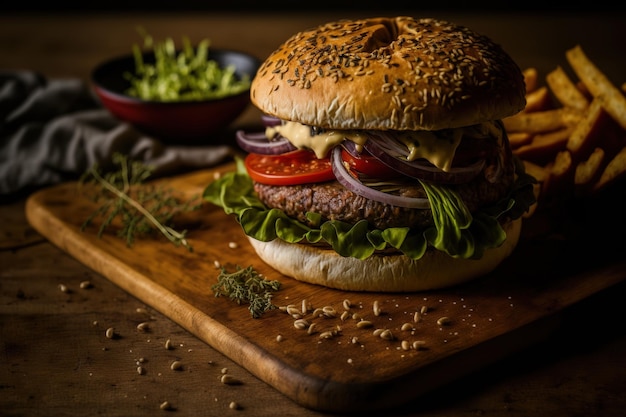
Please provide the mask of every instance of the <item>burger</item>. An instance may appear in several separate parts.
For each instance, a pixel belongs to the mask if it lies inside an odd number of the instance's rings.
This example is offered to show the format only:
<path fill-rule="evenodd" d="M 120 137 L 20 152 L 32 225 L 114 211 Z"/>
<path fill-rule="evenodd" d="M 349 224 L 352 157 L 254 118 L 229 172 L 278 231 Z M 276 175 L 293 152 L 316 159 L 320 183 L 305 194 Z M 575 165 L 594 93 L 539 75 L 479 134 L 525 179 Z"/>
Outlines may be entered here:
<path fill-rule="evenodd" d="M 251 102 L 262 111 L 263 128 L 256 132 L 236 131 L 237 143 L 244 151 L 237 170 L 208 185 L 203 197 L 236 217 L 259 257 L 277 271 L 300 281 L 348 291 L 410 292 L 444 288 L 471 280 L 490 272 L 512 253 L 519 240 L 522 218 L 534 203 L 533 178 L 525 173 L 522 164 L 512 155 L 501 119 L 521 111 L 525 106 L 525 86 L 522 72 L 509 55 L 495 42 L 465 27 L 444 21 L 400 16 L 337 21 L 295 34 L 284 42 L 262 63 L 251 84 Z"/>

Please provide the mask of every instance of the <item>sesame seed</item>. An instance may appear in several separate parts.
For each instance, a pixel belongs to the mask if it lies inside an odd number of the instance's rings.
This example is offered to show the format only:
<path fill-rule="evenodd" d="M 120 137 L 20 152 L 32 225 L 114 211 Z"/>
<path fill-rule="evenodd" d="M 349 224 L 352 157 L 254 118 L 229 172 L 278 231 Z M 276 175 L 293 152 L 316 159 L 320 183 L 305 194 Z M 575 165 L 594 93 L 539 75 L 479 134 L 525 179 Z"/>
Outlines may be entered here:
<path fill-rule="evenodd" d="M 241 384 L 241 381 L 229 374 L 223 374 L 220 378 L 221 383 L 227 385 L 237 385 Z"/>

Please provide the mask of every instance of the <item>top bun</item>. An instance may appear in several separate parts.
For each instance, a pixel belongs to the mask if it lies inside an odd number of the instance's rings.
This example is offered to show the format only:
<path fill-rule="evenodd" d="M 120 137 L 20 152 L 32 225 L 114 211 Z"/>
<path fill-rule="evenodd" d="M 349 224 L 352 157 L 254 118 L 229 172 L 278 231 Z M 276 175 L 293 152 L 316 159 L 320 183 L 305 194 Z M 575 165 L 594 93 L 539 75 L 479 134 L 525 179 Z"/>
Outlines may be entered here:
<path fill-rule="evenodd" d="M 388 18 L 381 17 L 354 21 L 344 20 L 325 24 L 314 29 L 295 34 L 270 55 L 258 70 L 251 87 L 251 101 L 262 111 L 278 118 L 327 128 L 344 129 L 401 130 L 435 130 L 460 127 L 503 118 L 519 112 L 525 107 L 525 86 L 521 70 L 504 50 L 489 39 L 467 28 L 440 20 L 405 17 Z"/>

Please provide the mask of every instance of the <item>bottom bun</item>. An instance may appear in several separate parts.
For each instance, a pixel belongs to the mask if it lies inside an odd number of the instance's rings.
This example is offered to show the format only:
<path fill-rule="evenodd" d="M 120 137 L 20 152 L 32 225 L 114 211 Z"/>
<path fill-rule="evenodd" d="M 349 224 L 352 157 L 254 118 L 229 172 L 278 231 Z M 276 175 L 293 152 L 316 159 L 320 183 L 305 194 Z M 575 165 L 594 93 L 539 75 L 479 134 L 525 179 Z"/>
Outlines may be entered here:
<path fill-rule="evenodd" d="M 289 243 L 278 239 L 268 242 L 262 242 L 249 237 L 250 242 L 260 258 L 270 266 L 285 275 L 300 281 L 348 291 L 390 292 L 411 292 L 438 289 L 459 284 L 489 273 L 514 251 L 519 239 L 522 220 L 518 219 L 503 226 L 508 236 L 501 246 L 486 251 L 481 259 L 475 260 L 449 257 L 446 253 L 434 250 L 428 251 L 420 260 L 413 260 L 403 255 L 375 255 L 363 260 L 341 256 L 332 250 L 301 244 Z"/>

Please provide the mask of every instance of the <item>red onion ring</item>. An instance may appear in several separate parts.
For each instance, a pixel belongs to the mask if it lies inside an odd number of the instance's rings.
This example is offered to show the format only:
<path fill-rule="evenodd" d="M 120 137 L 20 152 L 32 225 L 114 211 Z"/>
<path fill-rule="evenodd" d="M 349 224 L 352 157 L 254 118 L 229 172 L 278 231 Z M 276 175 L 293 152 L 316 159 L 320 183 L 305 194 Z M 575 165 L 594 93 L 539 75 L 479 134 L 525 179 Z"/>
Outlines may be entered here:
<path fill-rule="evenodd" d="M 447 184 L 458 184 L 468 182 L 479 174 L 485 166 L 485 160 L 479 160 L 467 166 L 461 167 L 454 167 L 449 171 L 444 171 L 422 159 L 411 161 L 407 159 L 408 153 L 406 146 L 397 141 L 393 136 L 385 132 L 378 132 L 375 134 L 370 134 L 368 140 L 364 143 L 364 148 L 372 155 L 388 166 L 407 176 L 432 182 Z"/>
<path fill-rule="evenodd" d="M 332 151 L 330 158 L 332 169 L 337 181 L 347 189 L 365 198 L 394 206 L 416 209 L 430 209 L 430 201 L 426 198 L 418 198 L 398 196 L 380 191 L 374 189 L 366 186 L 352 176 L 344 166 L 341 156 L 341 146 L 336 146 Z"/>
<path fill-rule="evenodd" d="M 298 149 L 293 145 L 287 139 L 281 136 L 278 136 L 270 140 L 266 136 L 264 132 L 251 133 L 247 133 L 239 129 L 236 133 L 236 141 L 240 148 L 247 152 L 268 155 L 276 155 L 292 151 Z"/>
<path fill-rule="evenodd" d="M 360 153 L 357 149 L 357 145 L 352 141 L 348 139 L 345 139 L 341 144 L 342 147 L 351 155 L 355 157 L 359 157 Z"/>
<path fill-rule="evenodd" d="M 277 118 L 277 117 L 265 114 L 263 114 L 262 116 L 261 114 L 261 119 L 264 126 L 269 127 L 276 126 L 282 124 L 282 123 L 281 119 Z"/>

